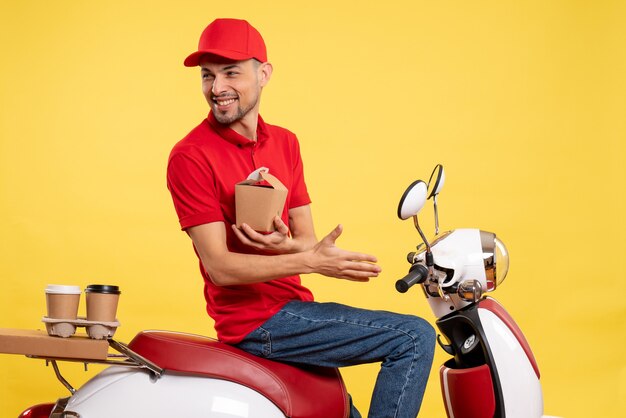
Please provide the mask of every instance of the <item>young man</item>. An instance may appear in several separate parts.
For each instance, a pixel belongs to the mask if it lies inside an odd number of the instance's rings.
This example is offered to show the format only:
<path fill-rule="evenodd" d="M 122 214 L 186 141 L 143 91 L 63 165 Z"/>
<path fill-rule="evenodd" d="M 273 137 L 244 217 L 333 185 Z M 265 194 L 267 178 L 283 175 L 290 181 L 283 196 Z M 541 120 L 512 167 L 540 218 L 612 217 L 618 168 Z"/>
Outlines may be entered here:
<path fill-rule="evenodd" d="M 426 321 L 417 317 L 386 312 L 365 310 L 337 304 L 314 302 L 312 293 L 301 284 L 299 274 L 317 273 L 330 277 L 365 282 L 381 272 L 374 256 L 341 249 L 334 244 L 343 231 L 340 225 L 318 242 L 315 234 L 298 142 L 294 134 L 285 129 L 265 123 L 259 114 L 261 92 L 271 78 L 272 66 L 267 60 L 266 48 L 260 33 L 244 20 L 216 19 L 201 34 L 198 50 L 187 57 L 184 64 L 189 67 L 199 66 L 202 78 L 202 90 L 211 110 L 207 118 L 174 147 L 169 158 L 167 179 L 181 227 L 191 237 L 205 283 L 206 310 L 214 320 L 218 338 L 252 353 L 274 360 L 330 367 L 340 367 L 373 362 L 382 362 L 371 404 L 369 417 L 415 417 L 418 413 L 431 365 L 434 347 L 434 330 Z M 240 229 L 235 226 L 234 185 L 259 167 L 265 167 L 287 187 L 288 193 L 282 216 L 274 219 L 276 232 L 262 235 L 243 223 Z M 359 417 L 358 411 L 352 407 L 352 416 Z"/>

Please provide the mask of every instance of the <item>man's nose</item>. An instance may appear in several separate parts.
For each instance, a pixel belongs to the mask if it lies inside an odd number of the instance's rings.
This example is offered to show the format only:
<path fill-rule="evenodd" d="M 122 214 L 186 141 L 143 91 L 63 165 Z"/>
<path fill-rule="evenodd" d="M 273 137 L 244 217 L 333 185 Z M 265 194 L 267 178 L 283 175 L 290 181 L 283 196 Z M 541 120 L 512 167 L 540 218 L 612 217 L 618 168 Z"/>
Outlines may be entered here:
<path fill-rule="evenodd" d="M 211 90 L 214 95 L 218 95 L 222 92 L 224 91 L 224 84 L 223 79 L 220 75 L 216 75 L 213 81 L 212 88 L 212 90 Z"/>

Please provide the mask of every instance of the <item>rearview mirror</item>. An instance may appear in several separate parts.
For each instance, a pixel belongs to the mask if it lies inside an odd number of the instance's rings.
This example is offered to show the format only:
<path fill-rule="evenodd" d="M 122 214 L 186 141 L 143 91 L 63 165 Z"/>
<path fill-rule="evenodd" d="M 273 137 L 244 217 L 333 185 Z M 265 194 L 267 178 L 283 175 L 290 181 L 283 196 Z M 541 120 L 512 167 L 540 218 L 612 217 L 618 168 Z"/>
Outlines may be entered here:
<path fill-rule="evenodd" d="M 445 182 L 445 173 L 442 164 L 437 164 L 431 174 L 428 184 L 428 199 L 435 197 L 439 194 Z"/>
<path fill-rule="evenodd" d="M 428 185 L 428 199 L 432 198 L 433 200 L 434 211 L 435 221 L 435 235 L 439 234 L 439 219 L 438 212 L 437 197 L 443 187 L 445 180 L 445 173 L 442 164 L 437 164 L 431 174 Z"/>
<path fill-rule="evenodd" d="M 398 216 L 401 220 L 405 220 L 418 214 L 425 204 L 427 199 L 428 187 L 426 183 L 421 180 L 417 180 L 408 187 L 402 196 L 399 203 L 397 212 Z"/>

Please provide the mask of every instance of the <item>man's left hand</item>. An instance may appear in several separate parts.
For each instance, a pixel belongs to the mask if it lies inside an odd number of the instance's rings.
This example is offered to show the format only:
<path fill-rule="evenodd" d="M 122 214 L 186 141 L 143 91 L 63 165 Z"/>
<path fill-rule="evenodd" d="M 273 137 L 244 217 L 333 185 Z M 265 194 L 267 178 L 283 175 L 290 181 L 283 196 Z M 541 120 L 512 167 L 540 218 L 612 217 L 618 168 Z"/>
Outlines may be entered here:
<path fill-rule="evenodd" d="M 244 223 L 238 229 L 235 224 L 231 226 L 235 234 L 241 242 L 256 249 L 277 254 L 284 254 L 298 252 L 296 241 L 289 236 L 289 229 L 278 215 L 273 219 L 276 230 L 269 234 L 263 234 L 256 231 L 248 225 Z"/>

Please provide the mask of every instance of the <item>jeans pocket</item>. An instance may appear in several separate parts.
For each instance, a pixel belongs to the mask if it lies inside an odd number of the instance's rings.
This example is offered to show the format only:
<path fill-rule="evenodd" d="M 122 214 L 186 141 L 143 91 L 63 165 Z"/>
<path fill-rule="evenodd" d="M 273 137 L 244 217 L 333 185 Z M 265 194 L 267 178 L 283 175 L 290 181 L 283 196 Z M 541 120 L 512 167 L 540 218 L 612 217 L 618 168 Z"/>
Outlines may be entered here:
<path fill-rule="evenodd" d="M 237 347 L 243 350 L 260 357 L 268 357 L 271 353 L 271 336 L 269 331 L 261 327 L 259 327 L 245 337 L 243 341 L 236 345 Z"/>
<path fill-rule="evenodd" d="M 271 335 L 269 331 L 261 327 L 259 327 L 259 331 L 261 336 L 261 354 L 263 357 L 267 357 L 271 355 L 272 350 L 271 343 Z"/>

